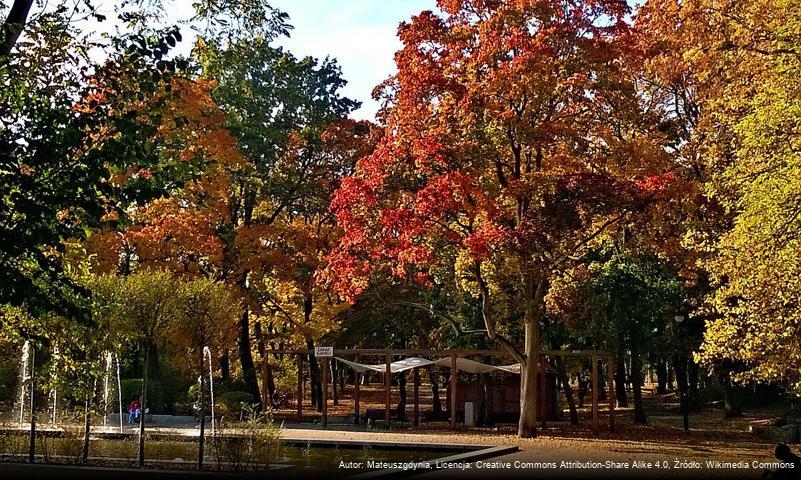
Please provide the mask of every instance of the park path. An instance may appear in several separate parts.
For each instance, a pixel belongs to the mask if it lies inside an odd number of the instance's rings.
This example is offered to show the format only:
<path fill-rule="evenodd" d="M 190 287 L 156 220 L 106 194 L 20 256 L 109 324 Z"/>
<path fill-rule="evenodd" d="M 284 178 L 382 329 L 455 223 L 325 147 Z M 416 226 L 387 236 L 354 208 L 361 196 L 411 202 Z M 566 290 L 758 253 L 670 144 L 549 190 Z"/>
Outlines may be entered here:
<path fill-rule="evenodd" d="M 774 462 L 771 445 L 760 441 L 731 443 L 727 441 L 678 434 L 670 437 L 641 440 L 628 440 L 604 438 L 571 438 L 555 436 L 542 436 L 535 439 L 521 439 L 509 434 L 475 433 L 444 431 L 421 433 L 408 433 L 388 431 L 364 431 L 324 429 L 315 426 L 307 428 L 283 428 L 283 438 L 298 440 L 307 439 L 336 441 L 407 442 L 421 444 L 448 443 L 480 445 L 518 445 L 518 452 L 484 460 L 483 468 L 478 470 L 475 463 L 468 467 L 444 469 L 422 474 L 414 478 L 461 478 L 481 476 L 485 478 L 496 476 L 504 478 L 690 478 L 758 479 L 764 470 L 760 468 L 751 468 L 752 462 Z M 749 468 L 708 468 L 707 461 L 731 462 L 740 466 L 747 464 Z M 563 462 L 581 462 L 578 470 L 561 467 Z M 547 463 L 554 463 L 557 468 L 547 468 Z M 634 462 L 645 462 L 637 468 Z M 615 464 L 606 465 L 607 460 Z"/>

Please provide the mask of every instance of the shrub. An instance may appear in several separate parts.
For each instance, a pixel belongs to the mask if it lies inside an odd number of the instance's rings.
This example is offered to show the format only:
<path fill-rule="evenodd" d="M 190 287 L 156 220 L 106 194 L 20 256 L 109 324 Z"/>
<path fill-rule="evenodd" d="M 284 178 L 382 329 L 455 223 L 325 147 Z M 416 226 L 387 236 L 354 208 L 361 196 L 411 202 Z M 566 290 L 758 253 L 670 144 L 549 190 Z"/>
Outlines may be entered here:
<path fill-rule="evenodd" d="M 63 433 L 56 445 L 55 454 L 64 457 L 67 462 L 77 464 L 83 460 L 84 428 L 83 422 L 78 422 L 76 417 L 76 421 L 70 422 L 68 421 L 61 426 Z"/>
<path fill-rule="evenodd" d="M 134 436 L 129 438 L 120 440 L 101 440 L 93 442 L 91 448 L 91 455 L 99 457 L 112 458 L 124 461 L 127 466 L 134 466 L 138 461 L 138 438 Z"/>
<path fill-rule="evenodd" d="M 18 391 L 17 385 L 19 372 L 18 373 L 19 365 L 14 361 L 8 361 L 11 357 L 2 356 L 0 359 L 0 371 L 0 401 L 7 401 L 13 399 Z"/>
<path fill-rule="evenodd" d="M 180 440 L 175 438 L 165 439 L 157 439 L 147 436 L 145 446 L 145 456 L 147 460 L 160 461 L 170 461 L 176 459 L 192 460 L 197 456 L 195 444 Z"/>
<path fill-rule="evenodd" d="M 8 432 L 0 433 L 0 459 L 11 458 L 9 459 L 14 459 L 19 456 L 27 453 L 29 440 L 26 435 L 8 431 Z"/>
<path fill-rule="evenodd" d="M 263 418 L 251 415 L 247 421 L 239 425 L 232 435 L 219 435 L 212 440 L 212 445 L 217 464 L 219 469 L 229 469 L 237 472 L 268 467 L 280 454 L 281 450 L 280 437 L 280 430 L 271 423 L 262 422 Z M 220 428 L 225 428 L 222 424 Z"/>
<path fill-rule="evenodd" d="M 215 400 L 217 404 L 217 412 L 219 412 L 219 416 L 227 416 L 230 420 L 234 417 L 238 417 L 248 408 L 253 401 L 253 397 L 250 393 L 241 391 L 229 391 L 218 396 Z"/>
<path fill-rule="evenodd" d="M 160 362 L 158 380 L 164 412 L 171 414 L 187 413 L 191 409 L 187 407 L 185 394 L 190 386 L 195 383 L 192 374 L 182 374 L 175 366 L 176 363 L 168 356 L 171 352 L 164 351 L 164 360 Z"/>
<path fill-rule="evenodd" d="M 225 381 L 220 378 L 215 378 L 214 382 L 215 388 L 215 393 L 222 393 L 232 391 L 247 391 L 248 387 L 246 383 L 241 379 L 236 378 L 232 378 L 227 381 Z"/>
<path fill-rule="evenodd" d="M 295 401 L 297 394 L 297 380 L 298 374 L 297 369 L 298 367 L 296 359 L 292 356 L 284 356 L 283 358 L 273 363 L 273 372 L 276 390 L 276 398 L 272 399 L 279 405 L 285 405 Z"/>

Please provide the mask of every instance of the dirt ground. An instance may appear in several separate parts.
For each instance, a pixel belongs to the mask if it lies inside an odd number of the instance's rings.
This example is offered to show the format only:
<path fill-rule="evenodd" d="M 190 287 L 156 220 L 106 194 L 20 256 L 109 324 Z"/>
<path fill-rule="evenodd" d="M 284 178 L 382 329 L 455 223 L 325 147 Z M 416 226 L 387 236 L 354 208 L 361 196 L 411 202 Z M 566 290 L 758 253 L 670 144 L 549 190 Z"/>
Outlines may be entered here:
<path fill-rule="evenodd" d="M 546 429 L 533 439 L 518 439 L 514 425 L 500 425 L 490 428 L 482 428 L 451 430 L 445 422 L 425 423 L 415 430 L 408 423 L 394 423 L 390 429 L 377 428 L 369 430 L 364 425 L 332 424 L 324 431 L 316 425 L 292 429 L 296 408 L 281 409 L 277 417 L 286 419 L 284 436 L 295 438 L 315 438 L 432 443 L 453 443 L 491 445 L 518 445 L 519 452 L 468 465 L 449 465 L 445 468 L 421 474 L 419 478 L 470 477 L 490 478 L 494 476 L 530 478 L 759 478 L 771 462 L 776 462 L 772 454 L 775 445 L 753 433 L 782 413 L 780 406 L 765 405 L 756 410 L 746 411 L 744 417 L 734 420 L 724 420 L 722 410 L 717 406 L 708 406 L 690 414 L 690 430 L 685 433 L 675 395 L 657 396 L 650 392 L 646 396 L 649 421 L 647 425 L 634 425 L 632 408 L 617 409 L 615 431 L 608 430 L 608 404 L 600 404 L 602 430 L 596 435 L 590 428 L 591 411 L 588 404 L 579 412 L 581 418 L 579 426 L 570 425 L 565 419 L 549 421 Z M 379 384 L 361 388 L 361 411 L 384 408 L 384 392 Z M 329 416 L 353 416 L 352 384 L 338 392 L 338 405 L 329 406 Z M 309 402 L 303 406 L 307 422 L 316 416 Z M 421 410 L 430 409 L 430 388 L 429 395 L 421 397 Z M 398 392 L 393 388 L 393 411 L 397 404 Z M 411 388 L 406 411 L 411 412 Z M 445 408 L 444 390 L 440 395 Z"/>

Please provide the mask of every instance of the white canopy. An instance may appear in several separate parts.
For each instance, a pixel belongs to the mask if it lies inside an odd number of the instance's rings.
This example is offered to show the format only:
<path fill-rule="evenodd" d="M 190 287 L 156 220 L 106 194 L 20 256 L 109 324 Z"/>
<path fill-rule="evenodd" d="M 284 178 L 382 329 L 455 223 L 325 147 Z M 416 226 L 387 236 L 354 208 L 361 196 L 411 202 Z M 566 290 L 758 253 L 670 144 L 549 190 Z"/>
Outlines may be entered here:
<path fill-rule="evenodd" d="M 415 357 L 405 359 L 393 362 L 390 365 L 390 373 L 396 373 L 401 372 L 415 368 L 431 365 L 433 362 L 427 359 Z M 364 372 L 369 370 L 384 373 L 386 370 L 386 364 L 362 364 L 335 357 L 338 361 L 349 366 L 358 372 Z"/>
<path fill-rule="evenodd" d="M 468 359 L 458 357 L 456 360 L 456 366 L 457 370 L 472 373 L 486 373 L 495 370 L 499 370 L 509 372 L 509 373 L 520 374 L 520 364 L 502 365 L 491 365 Z M 436 365 L 448 367 L 452 367 L 452 362 L 451 358 L 443 358 L 432 362 Z"/>
<path fill-rule="evenodd" d="M 485 373 L 495 370 L 505 371 L 511 373 L 520 374 L 520 364 L 502 365 L 491 365 L 464 358 L 456 358 L 456 370 L 471 373 Z M 452 365 L 452 359 L 448 357 L 443 358 L 433 361 L 418 357 L 412 357 L 405 359 L 396 361 L 390 363 L 390 373 L 397 373 L 416 368 L 431 365 L 435 365 L 450 368 Z M 381 373 L 386 372 L 386 364 L 363 364 L 342 359 L 338 357 L 333 357 L 338 361 L 349 366 L 358 372 L 362 373 L 369 370 Z"/>

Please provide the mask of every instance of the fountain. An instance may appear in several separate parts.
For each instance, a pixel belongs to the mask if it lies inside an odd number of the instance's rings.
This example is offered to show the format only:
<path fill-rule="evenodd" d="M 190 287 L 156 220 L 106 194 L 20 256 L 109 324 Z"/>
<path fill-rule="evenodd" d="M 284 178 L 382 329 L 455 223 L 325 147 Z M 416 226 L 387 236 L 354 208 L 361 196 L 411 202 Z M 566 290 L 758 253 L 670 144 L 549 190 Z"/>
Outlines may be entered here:
<path fill-rule="evenodd" d="M 116 362 L 117 378 L 118 396 L 119 412 L 119 416 L 120 434 L 123 430 L 123 406 L 121 392 L 121 386 L 120 365 L 119 356 L 115 355 Z"/>
<path fill-rule="evenodd" d="M 55 346 L 53 352 L 53 357 L 51 363 L 51 374 L 52 388 L 50 392 L 49 397 L 52 401 L 52 405 L 51 424 L 55 424 L 57 417 L 57 364 L 57 360 L 59 353 L 58 346 Z"/>
<path fill-rule="evenodd" d="M 106 366 L 104 380 L 104 393 L 103 400 L 104 422 L 104 428 L 107 428 L 108 412 L 109 388 L 109 384 L 110 372 L 113 364 L 112 361 L 112 353 L 108 350 L 105 355 L 105 360 Z"/>
<path fill-rule="evenodd" d="M 57 391 L 54 387 L 50 393 L 50 397 L 52 401 L 52 409 L 50 421 L 51 425 L 56 423 L 57 413 Z"/>
<path fill-rule="evenodd" d="M 19 407 L 19 424 L 21 428 L 23 426 L 25 409 L 26 387 L 32 376 L 33 370 L 33 365 L 30 366 L 30 373 L 29 370 L 29 365 L 31 354 L 31 346 L 29 340 L 25 340 L 22 349 L 20 368 L 20 384 Z"/>
<path fill-rule="evenodd" d="M 204 360 L 208 359 L 209 377 L 210 392 L 211 410 L 211 423 L 212 435 L 216 436 L 215 422 L 214 397 L 213 371 L 211 351 L 208 346 L 204 346 L 203 350 L 203 354 Z"/>

